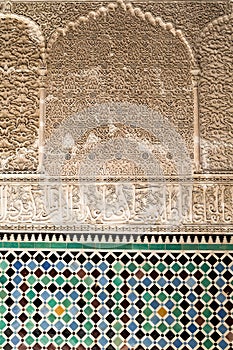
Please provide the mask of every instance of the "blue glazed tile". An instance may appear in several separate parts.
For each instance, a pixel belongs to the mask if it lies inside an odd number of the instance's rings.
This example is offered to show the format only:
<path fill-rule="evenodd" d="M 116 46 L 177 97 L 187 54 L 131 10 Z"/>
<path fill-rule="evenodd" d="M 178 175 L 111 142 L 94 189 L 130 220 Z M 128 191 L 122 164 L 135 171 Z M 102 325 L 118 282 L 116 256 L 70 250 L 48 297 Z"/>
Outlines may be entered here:
<path fill-rule="evenodd" d="M 43 306 L 40 310 L 40 312 L 44 315 L 46 315 L 51 311 L 47 308 L 49 307 Z"/>
<path fill-rule="evenodd" d="M 147 338 L 144 340 L 143 339 L 143 344 L 147 347 L 145 348 L 149 348 L 150 347 L 152 343 L 151 339 Z"/>
<path fill-rule="evenodd" d="M 157 309 L 159 305 L 160 305 L 158 301 L 154 300 L 150 303 L 150 304 L 153 309 Z"/>
<path fill-rule="evenodd" d="M 221 273 L 225 268 L 220 262 L 216 267 L 215 265 L 215 269 L 219 272 Z"/>
<path fill-rule="evenodd" d="M 219 278 L 216 282 L 219 287 L 221 288 L 227 283 L 221 278 Z"/>
<path fill-rule="evenodd" d="M 228 345 L 224 340 L 221 340 L 218 345 L 220 348 L 221 349 L 225 349 L 229 346 Z"/>
<path fill-rule="evenodd" d="M 129 315 L 134 316 L 138 313 L 137 309 L 136 308 L 132 306 L 129 310 L 128 308 L 128 311 Z"/>
<path fill-rule="evenodd" d="M 160 318 L 159 317 L 155 315 L 155 317 L 154 315 L 151 319 L 152 324 L 155 325 L 159 323 L 160 322 Z"/>
<path fill-rule="evenodd" d="M 50 296 L 50 295 L 46 290 L 42 292 L 41 297 L 44 299 L 42 300 L 47 300 Z"/>
<path fill-rule="evenodd" d="M 188 343 L 188 345 L 192 348 L 190 349 L 195 349 L 196 348 L 198 344 L 197 341 L 196 341 L 193 339 L 191 339 Z"/>
<path fill-rule="evenodd" d="M 101 329 L 103 331 L 107 329 L 108 325 L 103 321 L 99 324 L 100 331 Z"/>
<path fill-rule="evenodd" d="M 128 295 L 129 300 L 132 302 L 133 302 L 138 298 L 136 294 L 132 292 Z"/>
<path fill-rule="evenodd" d="M 137 328 L 138 326 L 134 323 L 136 322 L 131 322 L 128 326 L 128 327 L 133 333 Z"/>
<path fill-rule="evenodd" d="M 55 294 L 56 299 L 60 300 L 64 298 L 64 294 L 60 291 Z"/>
<path fill-rule="evenodd" d="M 175 320 L 170 314 L 167 318 L 166 316 L 165 322 L 169 325 L 171 325 Z"/>
<path fill-rule="evenodd" d="M 220 325 L 218 329 L 222 334 L 225 334 L 227 331 L 226 325 L 225 327 L 222 323 L 221 327 Z"/>
<path fill-rule="evenodd" d="M 150 286 L 152 283 L 151 279 L 147 278 L 145 278 L 142 282 L 146 287 Z"/>
<path fill-rule="evenodd" d="M 194 293 L 190 293 L 187 297 L 189 301 L 194 302 L 196 299 L 196 297 Z"/>
<path fill-rule="evenodd" d="M 21 297 L 21 293 L 17 290 L 15 290 L 12 294 L 13 297 L 15 297 L 13 298 L 17 300 L 18 299 Z"/>
<path fill-rule="evenodd" d="M 101 262 L 101 264 L 99 266 L 100 269 L 103 273 L 108 267 L 108 266 L 105 262 Z"/>
<path fill-rule="evenodd" d="M 93 268 L 93 264 L 92 264 L 89 262 L 85 264 L 84 267 L 87 271 L 89 271 Z"/>
<path fill-rule="evenodd" d="M 108 314 L 109 311 L 108 310 L 106 307 L 102 306 L 99 310 L 100 315 L 105 316 L 107 314 Z"/>
<path fill-rule="evenodd" d="M 180 348 L 182 345 L 182 343 L 180 339 L 176 339 L 173 344 L 174 344 L 176 348 Z"/>
<path fill-rule="evenodd" d="M 220 309 L 217 314 L 219 315 L 217 316 L 221 316 L 219 317 L 224 318 L 227 314 L 225 310 L 224 309 Z"/>
<path fill-rule="evenodd" d="M 78 312 L 79 311 L 77 307 L 75 306 L 74 306 L 70 308 L 69 311 L 72 315 L 76 315 Z"/>
<path fill-rule="evenodd" d="M 44 330 L 48 329 L 50 325 L 49 324 L 47 321 L 42 321 L 42 324 L 41 322 L 40 327 Z"/>
<path fill-rule="evenodd" d="M 77 299 L 79 295 L 76 291 L 72 291 L 72 294 L 71 292 L 70 296 L 72 300 L 76 300 Z"/>
<path fill-rule="evenodd" d="M 226 300 L 226 296 L 221 293 L 217 296 L 217 300 L 221 303 L 222 303 Z"/>
<path fill-rule="evenodd" d="M 190 277 L 187 281 L 187 285 L 192 288 L 193 287 L 197 284 L 197 281 L 195 279 L 191 278 Z"/>
<path fill-rule="evenodd" d="M 104 277 L 101 277 L 99 280 L 99 284 L 103 286 L 107 285 L 108 284 L 108 280 Z"/>
<path fill-rule="evenodd" d="M 108 342 L 108 341 L 103 335 L 99 340 L 100 345 L 104 347 Z"/>
<path fill-rule="evenodd" d="M 64 263 L 60 261 L 56 264 L 56 268 L 60 271 L 65 267 Z"/>
<path fill-rule="evenodd" d="M 138 342 L 138 340 L 133 337 L 129 338 L 128 342 L 131 347 L 134 347 Z"/>
<path fill-rule="evenodd" d="M 137 283 L 137 280 L 134 278 L 130 278 L 128 282 L 130 286 L 134 287 Z"/>
<path fill-rule="evenodd" d="M 179 278 L 175 278 L 172 282 L 172 284 L 176 287 L 178 287 L 182 282 Z"/>
<path fill-rule="evenodd" d="M 47 271 L 51 266 L 49 262 L 47 261 L 45 261 L 42 265 L 43 269 Z"/>
<path fill-rule="evenodd" d="M 13 336 L 15 337 L 11 338 L 11 342 L 15 345 L 17 345 L 20 341 L 20 340 L 17 336 Z"/>
<path fill-rule="evenodd" d="M 21 262 L 20 261 L 16 261 L 13 266 L 17 269 L 15 270 L 18 270 L 23 266 Z"/>
<path fill-rule="evenodd" d="M 13 280 L 16 285 L 18 285 L 22 282 L 22 278 L 18 275 L 16 276 L 15 276 Z"/>
<path fill-rule="evenodd" d="M 32 270 L 34 270 L 37 266 L 34 261 L 30 261 L 28 265 L 27 266 Z"/>
<path fill-rule="evenodd" d="M 197 327 L 193 324 L 191 324 L 188 328 L 188 329 L 191 333 L 195 333 L 197 329 Z"/>
<path fill-rule="evenodd" d="M 167 341 L 165 339 L 161 339 L 158 341 L 158 345 L 162 348 L 163 348 L 167 345 Z"/>
<path fill-rule="evenodd" d="M 21 323 L 20 323 L 16 320 L 12 323 L 12 327 L 15 331 L 16 330 L 21 327 Z"/>
<path fill-rule="evenodd" d="M 191 308 L 191 309 L 187 311 L 189 312 L 187 312 L 190 317 L 193 318 L 197 315 L 197 311 L 195 309 Z"/>
<path fill-rule="evenodd" d="M 160 278 L 157 282 L 161 287 L 164 287 L 167 283 L 167 282 L 164 278 Z"/>
<path fill-rule="evenodd" d="M 73 262 L 70 266 L 70 268 L 74 271 L 76 271 L 79 267 L 79 265 L 75 262 Z"/>
<path fill-rule="evenodd" d="M 21 308 L 20 310 L 19 306 L 16 305 L 12 308 L 12 312 L 16 315 L 20 313 L 21 312 Z"/>
<path fill-rule="evenodd" d="M 62 330 L 63 327 L 64 329 L 64 324 L 60 321 L 59 321 L 55 323 L 54 326 L 58 331 Z"/>
<path fill-rule="evenodd" d="M 98 296 L 99 296 L 100 300 L 103 301 L 107 299 L 108 297 L 106 293 L 105 292 L 101 292 Z"/>
<path fill-rule="evenodd" d="M 70 322 L 72 323 L 68 326 L 74 331 L 80 327 L 80 325 L 76 322 L 72 321 L 74 322 Z"/>
<path fill-rule="evenodd" d="M 174 302 L 172 300 L 168 300 L 165 304 L 165 305 L 168 309 L 172 309 L 174 305 Z"/>

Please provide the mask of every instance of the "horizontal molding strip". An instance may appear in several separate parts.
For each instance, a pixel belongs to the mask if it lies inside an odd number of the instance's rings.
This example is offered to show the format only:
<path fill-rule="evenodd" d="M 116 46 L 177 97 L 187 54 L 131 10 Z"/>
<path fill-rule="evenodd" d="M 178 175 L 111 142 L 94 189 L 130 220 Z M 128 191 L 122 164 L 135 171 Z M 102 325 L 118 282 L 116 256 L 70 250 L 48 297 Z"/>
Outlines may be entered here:
<path fill-rule="evenodd" d="M 137 243 L 133 244 L 96 243 L 89 243 L 87 244 L 75 242 L 72 243 L 60 242 L 0 242 L 0 250 L 5 249 L 11 249 L 15 250 L 20 249 L 39 249 L 44 250 L 48 249 L 63 250 L 75 250 L 79 249 L 86 250 L 90 249 L 107 250 L 134 250 L 139 251 L 143 250 L 150 251 L 214 251 L 233 251 L 233 244 L 153 244 Z"/>

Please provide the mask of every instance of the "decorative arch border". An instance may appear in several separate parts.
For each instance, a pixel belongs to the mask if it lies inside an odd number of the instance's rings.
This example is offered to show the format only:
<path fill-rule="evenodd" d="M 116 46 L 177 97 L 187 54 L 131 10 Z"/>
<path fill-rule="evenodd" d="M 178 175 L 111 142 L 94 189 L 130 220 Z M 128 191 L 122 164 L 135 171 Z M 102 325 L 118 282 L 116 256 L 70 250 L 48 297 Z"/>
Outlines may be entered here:
<path fill-rule="evenodd" d="M 228 24 L 226 23 L 229 22 L 230 19 L 233 19 L 233 11 L 231 14 L 222 16 L 215 19 L 211 22 L 209 22 L 205 28 L 201 31 L 200 35 L 200 39 L 204 38 L 205 37 L 207 33 L 211 33 L 216 26 L 220 26 L 224 24 Z M 199 47 L 201 43 L 201 40 L 199 40 Z M 220 27 L 219 28 L 220 30 Z"/>
<path fill-rule="evenodd" d="M 18 21 L 23 22 L 28 25 L 29 28 L 33 30 L 36 35 L 37 40 L 41 51 L 41 56 L 43 63 L 45 59 L 45 54 L 44 56 L 45 50 L 45 39 L 40 29 L 40 28 L 34 21 L 27 17 L 9 12 L 0 12 L 0 19 L 7 19 L 7 18 L 11 19 L 15 19 Z"/>
<path fill-rule="evenodd" d="M 74 22 L 70 22 L 63 28 L 57 28 L 53 33 L 49 39 L 47 47 L 47 54 L 51 51 L 53 44 L 56 42 L 60 35 L 64 36 L 68 33 L 70 29 L 74 29 L 80 25 L 84 25 L 91 19 L 96 19 L 104 18 L 108 13 L 113 12 L 118 8 L 122 8 L 126 12 L 130 14 L 131 16 L 149 23 L 152 27 L 156 27 L 158 25 L 165 30 L 170 31 L 173 36 L 179 38 L 181 42 L 185 45 L 189 54 L 191 63 L 193 67 L 197 67 L 197 63 L 193 53 L 192 49 L 184 35 L 182 31 L 176 29 L 172 23 L 168 22 L 164 22 L 161 17 L 155 17 L 149 12 L 143 12 L 139 7 L 135 7 L 129 2 L 126 3 L 122 0 L 117 0 L 113 3 L 110 3 L 106 6 L 102 6 L 95 11 L 91 11 L 85 16 L 81 16 Z"/>
<path fill-rule="evenodd" d="M 45 50 L 46 46 L 45 39 L 42 33 L 38 24 L 31 19 L 25 16 L 12 13 L 12 4 L 9 0 L 3 4 L 2 10 L 0 12 L 0 20 L 9 18 L 10 19 L 14 19 L 18 21 L 26 24 L 32 31 L 35 35 L 35 40 L 36 40 L 40 50 L 41 64 L 38 68 L 38 72 L 40 77 L 40 86 L 39 90 L 40 100 L 39 111 L 40 109 L 39 116 L 39 128 L 38 133 L 39 141 L 38 150 L 39 154 L 38 165 L 38 172 L 40 172 L 42 164 L 43 156 L 43 144 L 44 122 L 45 108 L 44 104 L 45 94 L 45 88 L 44 77 L 46 74 L 46 63 Z"/>

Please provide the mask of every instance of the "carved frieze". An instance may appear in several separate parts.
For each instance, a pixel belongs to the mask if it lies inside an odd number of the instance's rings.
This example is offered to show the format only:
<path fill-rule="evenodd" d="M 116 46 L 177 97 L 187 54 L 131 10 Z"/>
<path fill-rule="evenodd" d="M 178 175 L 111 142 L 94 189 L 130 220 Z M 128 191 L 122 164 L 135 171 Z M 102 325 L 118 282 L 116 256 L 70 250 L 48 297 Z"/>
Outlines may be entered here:
<path fill-rule="evenodd" d="M 113 225 L 112 232 L 116 230 L 115 225 L 120 232 L 126 230 L 133 231 L 137 227 L 137 232 L 149 229 L 151 230 L 161 227 L 169 229 L 180 227 L 192 229 L 192 225 L 200 225 L 210 232 L 212 226 L 220 228 L 232 224 L 233 210 L 233 188 L 231 180 L 225 182 L 220 179 L 213 181 L 183 179 L 183 181 L 175 178 L 172 182 L 168 179 L 146 179 L 140 178 L 123 179 L 116 181 L 109 178 L 96 181 L 84 181 L 60 178 L 39 178 L 41 179 L 15 181 L 3 180 L 0 187 L 0 197 L 1 205 L 0 226 L 10 228 L 24 226 L 45 229 L 46 225 L 63 231 L 67 229 L 81 231 L 83 227 L 89 227 L 88 231 L 102 230 L 103 225 Z"/>

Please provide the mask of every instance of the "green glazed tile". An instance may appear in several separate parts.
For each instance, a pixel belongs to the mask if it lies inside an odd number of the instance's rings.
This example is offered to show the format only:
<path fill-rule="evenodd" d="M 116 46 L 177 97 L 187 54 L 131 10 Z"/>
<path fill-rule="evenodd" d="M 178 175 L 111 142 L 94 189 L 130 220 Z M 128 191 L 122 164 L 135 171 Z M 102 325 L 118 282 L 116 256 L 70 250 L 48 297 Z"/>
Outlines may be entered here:
<path fill-rule="evenodd" d="M 93 342 L 93 341 L 89 336 L 84 340 L 86 341 L 84 341 L 87 346 L 90 346 Z M 74 345 L 75 345 L 75 344 L 74 343 Z"/>
<path fill-rule="evenodd" d="M 6 323 L 2 320 L 0 320 L 0 330 L 2 330 L 6 327 Z"/>
<path fill-rule="evenodd" d="M 208 340 L 204 341 L 204 346 L 208 349 L 210 349 L 213 345 L 213 344 L 210 339 L 206 339 Z"/>
<path fill-rule="evenodd" d="M 4 242 L 3 245 L 4 248 L 18 248 L 19 246 L 18 242 Z"/>
<path fill-rule="evenodd" d="M 158 328 L 162 333 L 166 331 L 167 330 L 167 326 L 163 323 L 161 323 Z"/>
<path fill-rule="evenodd" d="M 173 330 L 174 329 L 176 333 L 178 333 L 182 330 L 182 326 L 178 323 L 177 323 L 173 326 Z"/>
<path fill-rule="evenodd" d="M 35 248 L 35 242 L 19 242 L 19 248 L 22 248 L 31 249 Z"/>
<path fill-rule="evenodd" d="M 93 323 L 92 323 L 89 321 L 85 323 L 84 326 L 85 327 L 87 331 L 89 331 L 94 327 Z"/>
<path fill-rule="evenodd" d="M 6 337 L 3 337 L 1 334 L 0 337 L 0 345 L 3 345 L 6 341 Z"/>
<path fill-rule="evenodd" d="M 82 243 L 75 242 L 73 243 L 67 243 L 67 249 L 79 249 L 83 248 L 83 247 Z"/>
<path fill-rule="evenodd" d="M 54 249 L 65 249 L 67 248 L 67 244 L 62 242 L 51 242 L 51 248 Z"/>
<path fill-rule="evenodd" d="M 156 250 L 154 251 L 161 250 L 166 250 L 166 244 L 149 244 L 149 249 L 152 250 Z"/>
<path fill-rule="evenodd" d="M 35 341 L 33 337 L 32 336 L 28 336 L 28 338 L 27 336 L 25 340 L 28 345 L 32 345 Z"/>
<path fill-rule="evenodd" d="M 166 244 L 166 250 L 181 250 L 182 249 L 182 245 L 178 244 Z"/>

